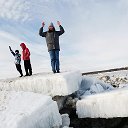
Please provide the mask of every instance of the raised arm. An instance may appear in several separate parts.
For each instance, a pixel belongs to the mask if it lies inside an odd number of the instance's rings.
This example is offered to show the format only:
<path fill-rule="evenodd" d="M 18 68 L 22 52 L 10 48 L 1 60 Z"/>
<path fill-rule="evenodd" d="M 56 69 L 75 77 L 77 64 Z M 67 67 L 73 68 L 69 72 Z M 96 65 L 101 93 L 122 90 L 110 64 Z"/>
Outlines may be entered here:
<path fill-rule="evenodd" d="M 42 22 L 42 26 L 39 31 L 39 35 L 43 37 L 46 37 L 46 33 L 48 32 L 43 32 L 43 29 L 45 24 L 46 23 Z"/>
<path fill-rule="evenodd" d="M 10 51 L 13 55 L 14 57 L 15 55 L 15 54 L 9 45 L 9 49 Z"/>
<path fill-rule="evenodd" d="M 60 31 L 58 31 L 59 36 L 63 34 L 65 32 L 63 27 L 62 27 L 60 22 L 58 20 L 57 22 L 58 26 L 60 27 Z"/>

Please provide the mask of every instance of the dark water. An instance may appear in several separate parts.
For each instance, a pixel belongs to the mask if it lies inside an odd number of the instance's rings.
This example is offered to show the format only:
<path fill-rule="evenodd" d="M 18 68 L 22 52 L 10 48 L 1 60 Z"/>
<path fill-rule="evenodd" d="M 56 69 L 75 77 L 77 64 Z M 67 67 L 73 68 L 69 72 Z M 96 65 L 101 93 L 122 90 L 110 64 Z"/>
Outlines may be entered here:
<path fill-rule="evenodd" d="M 109 119 L 99 118 L 94 119 L 92 118 L 79 119 L 77 115 L 76 114 L 76 110 L 71 108 L 64 108 L 61 110 L 60 111 L 61 114 L 68 113 L 70 118 L 70 127 L 77 128 L 128 128 L 128 118 L 113 118 Z"/>

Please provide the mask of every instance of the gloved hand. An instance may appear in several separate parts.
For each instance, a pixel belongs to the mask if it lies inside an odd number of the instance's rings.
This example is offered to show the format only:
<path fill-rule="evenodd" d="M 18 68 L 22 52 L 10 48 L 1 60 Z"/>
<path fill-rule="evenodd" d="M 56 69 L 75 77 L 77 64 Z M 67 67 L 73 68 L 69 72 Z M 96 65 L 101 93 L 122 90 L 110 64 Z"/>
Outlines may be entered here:
<path fill-rule="evenodd" d="M 42 27 L 46 26 L 45 25 L 44 21 L 43 23 L 42 21 Z"/>

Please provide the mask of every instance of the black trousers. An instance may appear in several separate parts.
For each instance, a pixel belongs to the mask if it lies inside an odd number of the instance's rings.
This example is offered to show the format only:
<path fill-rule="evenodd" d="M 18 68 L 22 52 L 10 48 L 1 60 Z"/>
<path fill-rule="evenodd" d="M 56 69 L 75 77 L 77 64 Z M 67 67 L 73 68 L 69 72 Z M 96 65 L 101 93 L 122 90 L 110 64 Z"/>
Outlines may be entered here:
<path fill-rule="evenodd" d="M 22 69 L 21 70 L 21 65 L 19 64 L 15 64 L 16 66 L 16 68 L 19 72 L 21 76 L 23 76 Z"/>
<path fill-rule="evenodd" d="M 30 60 L 24 60 L 24 66 L 26 74 L 27 75 L 32 75 L 32 69 Z"/>

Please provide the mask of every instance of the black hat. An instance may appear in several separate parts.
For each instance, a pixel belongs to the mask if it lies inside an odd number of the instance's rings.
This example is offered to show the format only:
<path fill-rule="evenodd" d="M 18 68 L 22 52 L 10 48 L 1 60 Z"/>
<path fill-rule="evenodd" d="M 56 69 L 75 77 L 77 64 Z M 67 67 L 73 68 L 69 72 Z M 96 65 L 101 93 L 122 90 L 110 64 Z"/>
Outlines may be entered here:
<path fill-rule="evenodd" d="M 19 53 L 19 50 L 15 50 L 15 53 Z"/>

